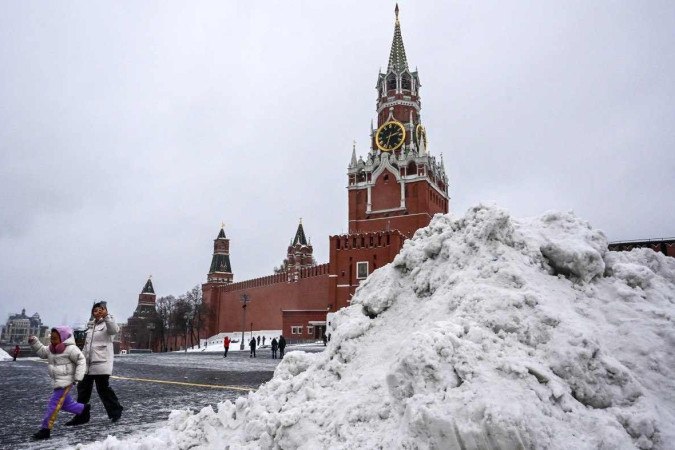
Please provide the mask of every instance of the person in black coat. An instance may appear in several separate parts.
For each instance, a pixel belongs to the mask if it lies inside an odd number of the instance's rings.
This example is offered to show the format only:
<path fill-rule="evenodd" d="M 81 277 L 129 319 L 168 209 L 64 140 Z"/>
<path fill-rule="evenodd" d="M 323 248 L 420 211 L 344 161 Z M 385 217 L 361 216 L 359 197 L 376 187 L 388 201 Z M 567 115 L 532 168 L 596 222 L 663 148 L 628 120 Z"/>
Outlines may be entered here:
<path fill-rule="evenodd" d="M 273 359 L 277 359 L 277 355 L 278 343 L 276 339 L 277 338 L 273 338 L 271 342 L 272 357 Z"/>
<path fill-rule="evenodd" d="M 282 358 L 284 357 L 284 350 L 286 345 L 286 341 L 282 334 L 279 339 L 279 344 L 278 342 L 279 350 L 279 357 Z"/>
<path fill-rule="evenodd" d="M 250 357 L 256 357 L 256 339 L 252 337 L 249 343 L 250 349 Z"/>

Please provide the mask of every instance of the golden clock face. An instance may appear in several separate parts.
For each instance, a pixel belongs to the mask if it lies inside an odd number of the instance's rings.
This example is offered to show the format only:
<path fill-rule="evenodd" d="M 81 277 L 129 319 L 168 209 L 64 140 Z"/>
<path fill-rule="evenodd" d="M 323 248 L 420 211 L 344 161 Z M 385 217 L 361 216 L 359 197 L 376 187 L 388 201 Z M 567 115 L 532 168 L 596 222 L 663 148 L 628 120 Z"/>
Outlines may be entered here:
<path fill-rule="evenodd" d="M 418 124 L 416 128 L 416 141 L 418 146 L 420 146 L 422 142 L 426 148 L 427 145 L 427 140 L 426 131 L 424 127 L 420 124 Z"/>
<path fill-rule="evenodd" d="M 378 148 L 384 152 L 389 152 L 397 149 L 402 146 L 405 141 L 405 128 L 400 122 L 390 121 L 383 124 L 377 131 L 375 140 Z"/>

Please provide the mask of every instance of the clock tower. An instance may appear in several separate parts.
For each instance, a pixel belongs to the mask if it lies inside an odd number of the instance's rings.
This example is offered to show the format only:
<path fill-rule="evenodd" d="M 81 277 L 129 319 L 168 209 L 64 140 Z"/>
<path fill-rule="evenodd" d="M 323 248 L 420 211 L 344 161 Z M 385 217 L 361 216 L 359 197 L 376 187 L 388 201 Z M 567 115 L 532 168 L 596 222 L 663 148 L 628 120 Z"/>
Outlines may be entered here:
<path fill-rule="evenodd" d="M 421 85 L 418 72 L 409 69 L 401 32 L 398 4 L 396 4 L 394 32 L 386 73 L 379 73 L 376 86 L 377 94 L 376 108 L 377 118 L 377 127 L 371 127 L 370 152 L 364 157 L 357 159 L 355 147 L 348 169 L 349 215 L 349 233 L 397 230 L 407 237 L 411 237 L 416 230 L 427 225 L 435 213 L 447 213 L 449 208 L 448 182 L 442 158 L 439 160 L 429 152 L 426 130 L 422 122 L 420 92 Z"/>

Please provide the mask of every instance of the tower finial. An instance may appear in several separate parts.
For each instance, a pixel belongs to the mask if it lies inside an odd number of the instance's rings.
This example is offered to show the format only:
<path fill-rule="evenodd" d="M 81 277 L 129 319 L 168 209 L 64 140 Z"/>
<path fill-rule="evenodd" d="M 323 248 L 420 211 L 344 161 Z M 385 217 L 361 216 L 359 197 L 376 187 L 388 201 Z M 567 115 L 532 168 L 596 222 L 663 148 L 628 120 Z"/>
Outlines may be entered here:
<path fill-rule="evenodd" d="M 353 149 L 351 157 L 350 166 L 351 167 L 355 167 L 357 164 L 357 162 L 355 148 L 356 141 L 354 139 L 353 144 Z"/>
<path fill-rule="evenodd" d="M 396 3 L 395 10 L 395 14 L 396 20 L 398 23 L 399 10 L 398 3 Z"/>

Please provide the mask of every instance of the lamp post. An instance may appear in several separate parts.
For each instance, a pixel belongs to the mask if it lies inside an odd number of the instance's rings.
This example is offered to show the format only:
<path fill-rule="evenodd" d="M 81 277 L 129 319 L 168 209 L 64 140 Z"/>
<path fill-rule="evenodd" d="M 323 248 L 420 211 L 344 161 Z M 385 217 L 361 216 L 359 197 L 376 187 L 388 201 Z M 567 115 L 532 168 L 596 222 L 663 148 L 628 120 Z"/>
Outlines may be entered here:
<path fill-rule="evenodd" d="M 148 349 L 152 351 L 152 336 L 155 325 L 152 321 L 147 324 L 147 328 L 149 332 Z"/>
<path fill-rule="evenodd" d="M 187 345 L 188 327 L 189 322 L 192 318 L 192 314 L 190 313 L 186 313 L 184 314 L 185 324 L 185 353 L 187 353 Z"/>
<path fill-rule="evenodd" d="M 240 345 L 240 350 L 244 350 L 245 329 L 247 304 L 250 300 L 248 294 L 244 293 L 240 296 L 240 301 L 243 303 L 242 308 L 243 312 L 242 325 L 242 335 Z"/>

